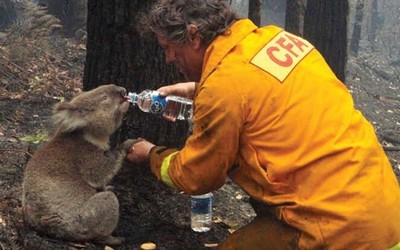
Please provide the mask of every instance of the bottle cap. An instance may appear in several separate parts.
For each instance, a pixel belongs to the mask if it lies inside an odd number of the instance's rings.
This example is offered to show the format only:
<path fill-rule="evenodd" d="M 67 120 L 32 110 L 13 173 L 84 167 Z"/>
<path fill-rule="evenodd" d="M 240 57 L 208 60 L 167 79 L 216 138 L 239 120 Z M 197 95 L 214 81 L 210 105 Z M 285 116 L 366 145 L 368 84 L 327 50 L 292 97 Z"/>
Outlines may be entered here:
<path fill-rule="evenodd" d="M 137 102 L 137 96 L 138 96 L 137 94 L 133 92 L 129 92 L 128 95 L 130 99 L 130 102 L 134 104 L 138 103 Z"/>

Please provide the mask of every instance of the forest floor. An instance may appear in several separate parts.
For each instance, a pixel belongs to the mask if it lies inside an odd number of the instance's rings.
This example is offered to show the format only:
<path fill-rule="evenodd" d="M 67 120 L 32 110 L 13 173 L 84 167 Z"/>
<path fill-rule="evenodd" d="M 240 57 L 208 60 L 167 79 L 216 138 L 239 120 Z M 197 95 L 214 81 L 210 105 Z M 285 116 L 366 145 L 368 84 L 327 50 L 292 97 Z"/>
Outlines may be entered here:
<path fill-rule="evenodd" d="M 0 250 L 11 249 L 111 249 L 103 245 L 75 243 L 53 239 L 43 236 L 24 226 L 21 210 L 21 185 L 24 168 L 35 150 L 45 139 L 51 129 L 50 118 L 52 106 L 64 96 L 68 97 L 81 87 L 81 83 L 85 54 L 84 44 L 68 39 L 61 39 L 51 46 L 41 46 L 30 40 L 15 43 L 2 41 L 0 36 Z M 214 223 L 210 231 L 205 233 L 196 233 L 191 230 L 189 213 L 190 201 L 187 196 L 176 192 L 156 181 L 146 168 L 124 166 L 112 183 L 120 202 L 121 218 L 114 235 L 123 236 L 128 240 L 125 244 L 113 249 L 140 249 L 141 243 L 154 242 L 158 249 L 203 249 L 210 245 L 220 242 L 236 229 L 252 220 L 254 213 L 248 202 L 248 196 L 229 180 L 224 187 L 214 193 L 213 218 Z M 400 176 L 400 91 L 399 66 L 376 52 L 364 52 L 364 56 L 349 59 L 349 70 L 346 83 L 354 97 L 355 103 L 373 125 L 398 177 Z"/>

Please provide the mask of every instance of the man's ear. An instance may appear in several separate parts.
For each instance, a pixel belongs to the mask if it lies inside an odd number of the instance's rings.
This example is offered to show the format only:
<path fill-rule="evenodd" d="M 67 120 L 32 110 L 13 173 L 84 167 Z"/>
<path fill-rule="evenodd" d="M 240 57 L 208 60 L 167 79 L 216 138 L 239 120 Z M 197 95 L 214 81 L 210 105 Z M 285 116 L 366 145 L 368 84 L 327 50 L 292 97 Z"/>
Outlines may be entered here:
<path fill-rule="evenodd" d="M 202 46 L 203 42 L 203 41 L 198 31 L 198 27 L 197 26 L 193 24 L 189 24 L 188 27 L 188 31 L 189 41 L 192 45 L 194 49 L 198 49 Z"/>

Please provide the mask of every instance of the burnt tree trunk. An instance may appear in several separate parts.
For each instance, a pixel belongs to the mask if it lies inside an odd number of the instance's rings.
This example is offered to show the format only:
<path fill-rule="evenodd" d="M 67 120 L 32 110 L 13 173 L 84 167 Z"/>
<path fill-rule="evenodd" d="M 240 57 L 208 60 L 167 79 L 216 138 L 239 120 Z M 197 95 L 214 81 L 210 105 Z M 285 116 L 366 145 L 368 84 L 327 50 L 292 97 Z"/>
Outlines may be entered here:
<path fill-rule="evenodd" d="M 348 1 L 346 0 L 329 1 L 313 0 L 308 0 L 305 16 L 304 25 L 304 37 L 310 41 L 319 50 L 338 78 L 345 82 L 345 70 L 347 54 L 347 27 L 348 5 Z"/>
<path fill-rule="evenodd" d="M 87 30 L 88 34 L 87 47 L 87 56 L 84 74 L 84 89 L 88 90 L 107 83 L 113 83 L 126 87 L 128 91 L 139 92 L 145 89 L 153 89 L 182 80 L 176 69 L 165 63 L 163 51 L 159 46 L 154 36 L 141 37 L 138 32 L 142 27 L 138 26 L 138 18 L 153 1 L 125 0 L 110 1 L 88 0 L 88 19 Z M 121 130 L 120 139 L 141 137 L 145 138 L 156 144 L 178 147 L 182 146 L 186 138 L 187 123 L 183 122 L 172 123 L 153 115 L 142 112 L 136 107 L 132 107 Z"/>
<path fill-rule="evenodd" d="M 260 26 L 261 22 L 261 12 L 262 0 L 249 0 L 249 6 L 248 15 L 249 19 L 253 21 L 253 23 L 257 25 L 258 26 Z"/>
<path fill-rule="evenodd" d="M 107 83 L 114 83 L 125 87 L 130 91 L 140 92 L 145 89 L 153 89 L 183 80 L 176 68 L 166 64 L 163 51 L 159 46 L 154 35 L 146 36 L 140 36 L 142 27 L 138 23 L 139 17 L 146 14 L 146 10 L 155 1 L 127 0 L 88 0 L 88 25 L 87 56 L 84 73 L 84 89 L 88 90 Z M 159 182 L 151 173 L 147 162 L 142 164 L 125 164 L 113 181 L 117 196 L 120 202 L 120 220 L 115 235 L 124 236 L 127 240 L 125 247 L 120 249 L 139 249 L 140 244 L 148 241 L 157 242 L 157 249 L 202 249 L 205 242 L 219 242 L 227 236 L 227 230 L 223 226 L 215 225 L 212 234 L 196 234 L 190 228 L 190 198 Z M 187 139 L 188 123 L 181 121 L 173 123 L 143 112 L 132 106 L 120 131 L 116 133 L 114 141 L 121 141 L 127 138 L 142 137 L 158 145 L 180 148 Z"/>
<path fill-rule="evenodd" d="M 17 19 L 17 15 L 14 8 L 12 1 L 8 0 L 2 0 L 4 1 L 0 1 L 0 31 L 7 28 Z"/>
<path fill-rule="evenodd" d="M 357 0 L 355 14 L 355 20 L 354 22 L 352 35 L 350 43 L 350 50 L 354 55 L 358 54 L 360 38 L 361 38 L 361 29 L 363 20 L 364 6 L 364 0 Z"/>
<path fill-rule="evenodd" d="M 84 89 L 88 90 L 104 84 L 112 83 L 126 87 L 129 92 L 140 92 L 145 89 L 156 89 L 161 86 L 174 83 L 183 80 L 176 68 L 166 64 L 163 51 L 158 44 L 154 35 L 141 36 L 141 27 L 138 21 L 154 1 L 126 0 L 88 0 L 87 55 L 84 72 Z M 115 187 L 115 191 L 120 203 L 120 220 L 115 235 L 126 237 L 127 242 L 124 249 L 139 249 L 140 244 L 147 241 L 157 242 L 157 248 L 164 249 L 201 249 L 202 243 L 198 236 L 190 230 L 189 205 L 190 200 L 185 196 L 161 183 L 151 173 L 147 162 L 140 164 L 125 164 L 111 184 Z M 141 111 L 136 107 L 131 107 L 121 128 L 114 136 L 113 143 L 120 142 L 128 138 L 142 137 L 158 145 L 180 148 L 187 139 L 188 124 L 182 120 L 174 123 Z M 225 229 L 217 227 L 211 236 L 213 241 L 219 241 L 226 236 Z"/>
<path fill-rule="evenodd" d="M 287 0 L 286 8 L 285 23 L 285 30 L 297 35 L 302 36 L 303 32 L 304 15 L 305 11 L 305 5 L 304 0 Z"/>
<path fill-rule="evenodd" d="M 371 7 L 371 15 L 370 28 L 370 32 L 368 32 L 368 39 L 373 45 L 375 42 L 376 38 L 379 27 L 379 23 L 378 8 L 378 4 L 377 0 L 372 0 Z"/>
<path fill-rule="evenodd" d="M 50 14 L 52 14 L 58 18 L 59 18 L 63 25 L 66 34 L 70 36 L 75 36 L 75 35 L 79 36 L 80 30 L 86 30 L 87 8 L 87 0 L 39 0 L 38 3 L 39 5 L 46 6 Z"/>

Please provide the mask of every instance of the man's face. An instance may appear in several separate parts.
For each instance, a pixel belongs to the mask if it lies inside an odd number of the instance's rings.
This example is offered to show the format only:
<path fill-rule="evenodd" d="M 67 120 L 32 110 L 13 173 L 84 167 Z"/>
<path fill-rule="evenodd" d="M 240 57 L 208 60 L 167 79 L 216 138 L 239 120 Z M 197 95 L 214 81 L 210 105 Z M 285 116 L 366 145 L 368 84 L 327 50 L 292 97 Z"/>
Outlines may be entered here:
<path fill-rule="evenodd" d="M 202 45 L 200 37 L 194 38 L 193 40 L 182 45 L 168 40 L 163 36 L 157 33 L 156 33 L 158 41 L 160 45 L 164 50 L 166 58 L 166 62 L 169 64 L 174 64 L 180 71 L 185 77 L 189 81 L 200 81 L 201 76 L 203 59 L 205 51 L 205 49 Z"/>

